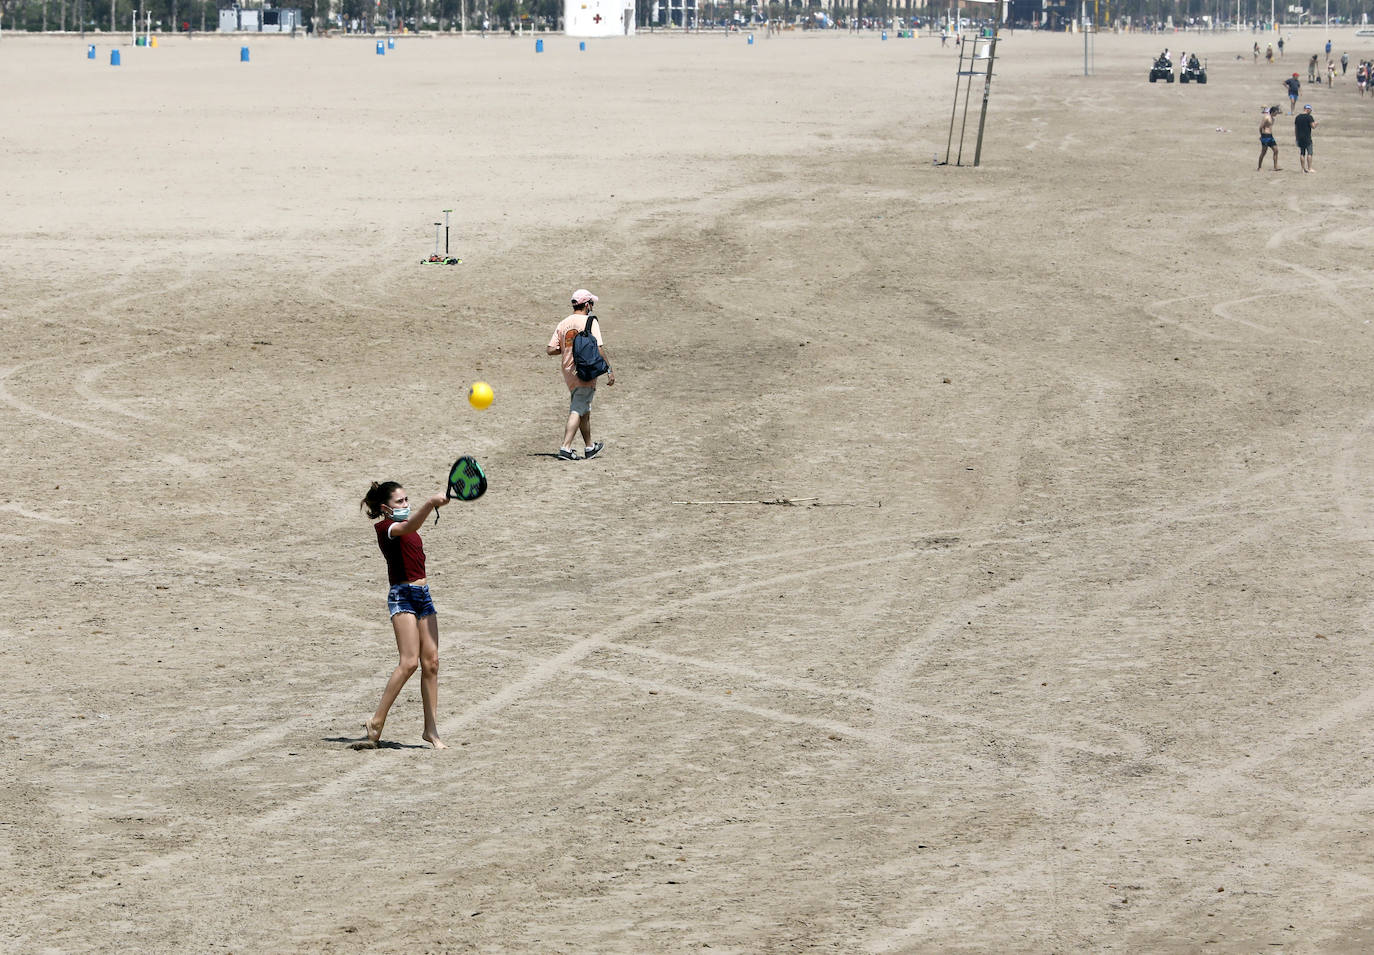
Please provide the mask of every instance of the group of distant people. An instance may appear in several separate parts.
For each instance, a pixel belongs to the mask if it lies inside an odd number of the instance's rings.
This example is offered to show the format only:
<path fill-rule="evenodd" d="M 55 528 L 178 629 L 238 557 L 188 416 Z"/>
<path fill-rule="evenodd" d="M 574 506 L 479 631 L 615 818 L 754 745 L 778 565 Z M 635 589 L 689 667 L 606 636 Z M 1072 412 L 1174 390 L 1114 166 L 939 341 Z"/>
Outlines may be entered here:
<path fill-rule="evenodd" d="M 1365 95 L 1367 87 L 1374 88 L 1374 61 L 1365 60 L 1360 62 L 1356 67 L 1355 78 L 1361 97 Z"/>
<path fill-rule="evenodd" d="M 1311 104 L 1305 104 L 1298 112 L 1301 84 L 1298 73 L 1294 72 L 1282 81 L 1289 100 L 1289 115 L 1294 115 L 1294 132 L 1302 170 L 1306 173 L 1312 172 L 1313 143 L 1312 138 L 1317 123 Z M 1338 60 L 1332 57 L 1332 42 L 1328 39 L 1324 45 L 1325 63 L 1323 67 L 1321 53 L 1312 54 L 1308 62 L 1307 82 L 1333 89 L 1338 75 L 1344 77 L 1350 69 L 1350 55 L 1343 51 Z M 1272 153 L 1273 169 L 1279 171 L 1277 141 L 1274 136 L 1274 118 L 1280 113 L 1280 106 L 1263 107 L 1259 130 L 1261 149 L 1257 170 L 1262 169 L 1266 154 Z M 1355 81 L 1362 98 L 1367 89 L 1374 90 L 1374 60 L 1362 60 L 1355 65 Z M 1277 41 L 1280 58 L 1284 53 L 1285 40 L 1281 36 Z M 1266 60 L 1272 63 L 1274 51 L 1272 44 L 1265 52 Z M 1257 63 L 1260 51 L 1257 41 L 1252 47 L 1252 53 Z"/>
<path fill-rule="evenodd" d="M 1313 54 L 1308 63 L 1308 82 L 1320 85 L 1323 81 L 1323 72 L 1325 73 L 1327 86 L 1334 84 L 1338 62 L 1327 56 L 1324 71 L 1319 61 L 1319 54 Z M 1341 75 L 1345 75 L 1348 69 L 1349 61 L 1349 53 L 1343 53 L 1339 63 Z"/>

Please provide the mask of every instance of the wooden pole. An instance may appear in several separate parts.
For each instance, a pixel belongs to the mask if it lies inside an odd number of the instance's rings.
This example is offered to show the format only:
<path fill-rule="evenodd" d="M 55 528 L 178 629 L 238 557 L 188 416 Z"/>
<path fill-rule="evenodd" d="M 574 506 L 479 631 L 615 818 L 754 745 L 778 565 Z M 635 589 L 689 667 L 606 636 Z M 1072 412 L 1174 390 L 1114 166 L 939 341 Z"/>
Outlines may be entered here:
<path fill-rule="evenodd" d="M 944 164 L 948 165 L 952 148 L 952 136 L 957 115 L 959 87 L 963 80 L 963 51 L 962 41 L 956 38 L 956 42 L 959 42 L 959 63 L 956 75 L 956 86 L 951 116 L 951 121 Z"/>
<path fill-rule="evenodd" d="M 963 108 L 963 120 L 961 127 L 960 143 L 956 157 L 956 165 L 962 166 L 962 149 L 964 144 L 967 124 L 968 103 L 971 98 L 971 75 L 965 87 L 965 98 Z M 972 51 L 969 58 L 970 74 L 972 74 L 977 45 L 977 41 L 975 36 Z M 961 33 L 960 42 L 964 43 L 967 38 Z"/>
<path fill-rule="evenodd" d="M 995 33 L 989 42 L 988 55 L 988 63 L 985 78 L 980 118 L 977 135 L 974 162 L 976 168 L 980 163 L 986 117 L 990 92 L 990 85 L 993 73 L 993 67 L 995 60 L 995 49 L 997 41 L 997 37 Z"/>

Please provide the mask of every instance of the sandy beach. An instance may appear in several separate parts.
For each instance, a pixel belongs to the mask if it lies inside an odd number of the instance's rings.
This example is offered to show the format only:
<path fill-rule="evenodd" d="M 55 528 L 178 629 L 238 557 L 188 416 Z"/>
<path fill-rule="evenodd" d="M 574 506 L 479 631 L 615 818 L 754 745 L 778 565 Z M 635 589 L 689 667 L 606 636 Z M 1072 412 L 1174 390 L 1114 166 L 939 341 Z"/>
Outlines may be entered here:
<path fill-rule="evenodd" d="M 167 37 L 110 67 L 108 38 L 0 36 L 0 420 L 6 572 L 0 576 L 0 949 L 17 952 L 1362 952 L 1374 947 L 1371 577 L 1374 573 L 1373 217 L 1364 173 L 1374 114 L 1352 76 L 1374 40 L 1333 30 L 1352 67 L 1332 88 L 1303 86 L 1318 118 L 1314 173 L 1300 172 L 1281 78 L 1304 67 L 1326 33 L 1295 32 L 1279 65 L 1252 62 L 1254 34 L 1098 35 L 1087 77 L 1081 36 L 1016 32 L 1000 41 L 981 167 L 936 166 L 948 143 L 957 54 L 934 39 L 808 34 L 577 39 L 402 37 L 381 57 L 370 38 Z M 373 479 L 432 494 L 459 453 L 482 459 L 492 490 L 423 530 L 441 632 L 440 753 L 422 745 L 418 677 L 401 694 L 377 751 L 351 750 L 395 662 L 382 558 L 357 502 Z M 592 289 L 619 380 L 594 405 L 600 459 L 555 461 L 568 399 L 545 343 L 577 287 Z M 1152 55 L 1165 46 L 1207 58 L 1206 86 L 1146 82 Z M 1277 103 L 1281 172 L 1257 171 L 1259 106 Z M 457 267 L 423 266 L 446 208 Z M 496 402 L 480 413 L 464 401 L 470 381 L 490 381 Z"/>

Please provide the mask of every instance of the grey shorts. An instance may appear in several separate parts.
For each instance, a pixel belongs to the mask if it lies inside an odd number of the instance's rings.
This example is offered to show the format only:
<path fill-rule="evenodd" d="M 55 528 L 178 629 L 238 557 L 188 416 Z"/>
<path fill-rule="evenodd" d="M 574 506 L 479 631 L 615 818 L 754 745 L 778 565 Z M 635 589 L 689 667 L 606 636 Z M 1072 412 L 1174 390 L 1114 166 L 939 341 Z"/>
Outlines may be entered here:
<path fill-rule="evenodd" d="M 570 398 L 570 412 L 584 417 L 590 413 L 592 401 L 597 389 L 593 386 L 582 386 L 571 389 Z"/>

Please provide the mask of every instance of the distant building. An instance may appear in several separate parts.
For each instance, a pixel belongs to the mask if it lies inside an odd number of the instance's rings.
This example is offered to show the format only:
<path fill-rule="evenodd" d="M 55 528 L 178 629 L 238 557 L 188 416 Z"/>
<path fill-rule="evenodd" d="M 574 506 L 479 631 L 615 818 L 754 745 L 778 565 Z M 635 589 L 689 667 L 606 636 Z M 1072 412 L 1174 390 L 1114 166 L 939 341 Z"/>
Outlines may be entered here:
<path fill-rule="evenodd" d="M 289 33 L 305 29 L 305 21 L 299 8 L 275 8 L 249 9 L 235 6 L 219 9 L 219 32 L 280 32 Z"/>
<path fill-rule="evenodd" d="M 1018 27 L 1034 27 L 1053 30 L 1064 30 L 1080 12 L 1079 6 L 1065 0 L 1010 0 L 1010 21 Z M 1089 10 L 1096 9 L 1090 6 Z"/>
<path fill-rule="evenodd" d="M 565 0 L 564 22 L 566 35 L 573 37 L 595 37 L 632 36 L 636 30 L 635 0 Z"/>

